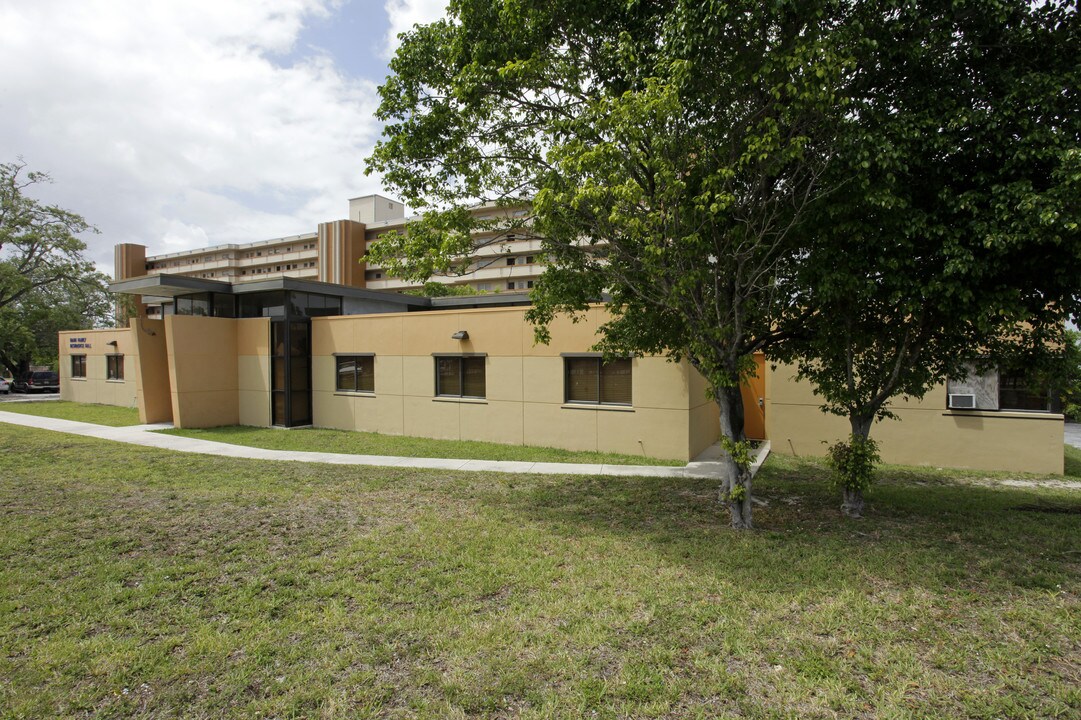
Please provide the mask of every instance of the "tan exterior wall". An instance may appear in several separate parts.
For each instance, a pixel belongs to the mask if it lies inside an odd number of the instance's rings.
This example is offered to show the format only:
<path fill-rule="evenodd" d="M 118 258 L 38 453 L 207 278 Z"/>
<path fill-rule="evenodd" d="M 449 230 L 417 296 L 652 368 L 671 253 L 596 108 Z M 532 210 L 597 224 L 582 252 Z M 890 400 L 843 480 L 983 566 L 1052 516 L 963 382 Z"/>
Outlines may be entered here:
<path fill-rule="evenodd" d="M 910 465 L 1061 474 L 1063 470 L 1063 416 L 1058 414 L 978 411 L 953 411 L 946 409 L 945 385 L 932 389 L 922 401 L 898 399 L 890 406 L 899 419 L 879 421 L 872 429 L 872 437 L 878 441 L 884 462 Z M 820 411 L 821 400 L 814 395 L 811 383 L 795 380 L 795 368 L 781 364 L 770 375 L 767 384 L 766 416 L 767 430 L 773 452 L 811 456 L 823 456 L 828 445 L 848 437 L 850 430 L 847 419 Z"/>
<path fill-rule="evenodd" d="M 173 418 L 172 411 L 172 396 L 168 365 L 165 323 L 161 320 L 133 319 L 131 323 L 131 331 L 135 347 L 134 370 L 137 394 L 137 405 L 139 409 L 141 422 L 148 423 L 171 422 Z"/>
<path fill-rule="evenodd" d="M 236 319 L 236 350 L 237 360 L 236 371 L 238 395 L 238 424 L 263 427 L 271 425 L 270 404 L 270 374 L 269 351 L 270 320 L 266 318 Z"/>
<path fill-rule="evenodd" d="M 670 363 L 660 356 L 632 360 L 632 407 L 564 404 L 564 374 L 562 353 L 581 353 L 593 345 L 604 314 L 600 308 L 591 309 L 580 324 L 562 319 L 553 324 L 551 345 L 534 346 L 532 326 L 524 320 L 525 308 L 486 309 L 313 319 L 313 409 L 315 426 L 439 438 L 476 440 L 622 453 L 687 460 L 716 441 L 716 411 L 706 396 L 704 380 L 685 363 Z M 482 400 L 435 397 L 435 353 L 486 353 L 486 397 Z M 375 353 L 375 393 L 369 394 L 335 392 L 335 353 Z M 459 330 L 468 331 L 469 339 L 461 342 L 450 337 Z M 692 415 L 702 418 L 702 427 L 691 428 Z"/>
<path fill-rule="evenodd" d="M 61 388 L 60 399 L 74 402 L 136 407 L 136 387 L 133 337 L 130 328 L 69 331 L 59 333 L 59 369 Z M 106 355 L 120 354 L 124 356 L 124 380 L 106 380 Z M 72 378 L 72 355 L 86 355 L 86 378 Z M 108 344 L 116 341 L 116 346 Z"/>
<path fill-rule="evenodd" d="M 239 424 L 238 379 L 238 321 L 233 319 L 170 315 L 164 319 L 168 350 L 168 362 L 173 421 L 177 428 L 196 428 Z"/>

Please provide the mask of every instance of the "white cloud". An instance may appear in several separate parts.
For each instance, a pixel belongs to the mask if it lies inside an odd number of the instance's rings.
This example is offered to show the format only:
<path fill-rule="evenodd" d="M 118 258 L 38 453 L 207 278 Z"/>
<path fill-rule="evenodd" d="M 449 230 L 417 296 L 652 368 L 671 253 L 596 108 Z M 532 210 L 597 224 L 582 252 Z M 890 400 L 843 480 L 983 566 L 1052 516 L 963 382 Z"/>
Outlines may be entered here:
<path fill-rule="evenodd" d="M 400 43 L 397 36 L 401 33 L 410 30 L 416 24 L 426 24 L 442 18 L 446 14 L 447 0 L 386 0 L 384 7 L 390 22 L 390 27 L 386 36 L 385 51 L 385 57 L 391 57 Z"/>
<path fill-rule="evenodd" d="M 315 56 L 284 66 L 278 58 L 290 52 L 305 22 L 327 15 L 336 0 L 191 0 L 160 2 L 141 0 L 0 0 L 0 125 L 0 163 L 22 155 L 32 169 L 49 171 L 57 182 L 39 195 L 82 214 L 103 232 L 88 239 L 93 259 L 110 272 L 114 242 L 138 242 L 155 253 L 228 242 L 243 242 L 314 231 L 318 222 L 345 217 L 348 197 L 380 191 L 378 179 L 363 176 L 364 161 L 380 131 L 373 114 L 377 101 L 374 83 L 343 76 L 327 56 Z"/>

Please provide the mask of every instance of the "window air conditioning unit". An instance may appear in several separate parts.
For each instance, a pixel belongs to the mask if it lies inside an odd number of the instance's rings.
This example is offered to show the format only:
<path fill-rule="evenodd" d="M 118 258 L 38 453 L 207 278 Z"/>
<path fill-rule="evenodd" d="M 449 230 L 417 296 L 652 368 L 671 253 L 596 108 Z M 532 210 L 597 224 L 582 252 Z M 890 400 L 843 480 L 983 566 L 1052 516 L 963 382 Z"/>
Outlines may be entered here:
<path fill-rule="evenodd" d="M 948 399 L 948 407 L 951 409 L 976 409 L 976 399 L 974 394 L 949 394 Z"/>

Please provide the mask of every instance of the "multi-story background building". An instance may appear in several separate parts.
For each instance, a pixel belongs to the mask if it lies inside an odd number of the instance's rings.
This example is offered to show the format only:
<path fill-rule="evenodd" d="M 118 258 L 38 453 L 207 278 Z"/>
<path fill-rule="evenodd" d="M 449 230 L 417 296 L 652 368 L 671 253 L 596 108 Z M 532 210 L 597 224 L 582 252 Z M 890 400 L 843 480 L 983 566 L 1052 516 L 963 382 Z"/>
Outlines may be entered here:
<path fill-rule="evenodd" d="M 369 195 L 349 200 L 349 219 L 320 223 L 316 232 L 242 244 L 226 244 L 168 254 L 148 255 L 146 245 L 120 244 L 115 247 L 115 281 L 161 274 L 175 275 L 233 283 L 265 280 L 284 277 L 319 281 L 359 288 L 394 291 L 414 290 L 418 285 L 388 275 L 382 267 L 366 264 L 362 259 L 368 247 L 385 233 L 404 230 L 408 220 L 403 203 L 378 195 Z M 465 275 L 432 278 L 437 282 L 468 286 L 477 291 L 489 293 L 530 290 L 543 270 L 540 260 L 540 240 L 511 232 L 490 231 L 476 234 L 477 248 Z M 169 313 L 170 298 L 143 298 L 151 317 Z M 493 219 L 499 214 L 525 214 L 521 211 L 482 206 L 474 210 L 481 219 Z"/>

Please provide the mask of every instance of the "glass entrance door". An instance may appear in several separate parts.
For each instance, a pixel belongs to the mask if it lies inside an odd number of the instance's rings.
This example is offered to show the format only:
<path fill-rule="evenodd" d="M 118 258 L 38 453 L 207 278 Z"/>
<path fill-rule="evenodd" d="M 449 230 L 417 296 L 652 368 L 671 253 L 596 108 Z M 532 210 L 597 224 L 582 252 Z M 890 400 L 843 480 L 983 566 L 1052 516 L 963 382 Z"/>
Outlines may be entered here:
<path fill-rule="evenodd" d="M 277 426 L 292 427 L 310 425 L 312 417 L 311 398 L 311 326 L 309 320 L 273 320 L 271 324 L 271 385 L 272 423 Z"/>

